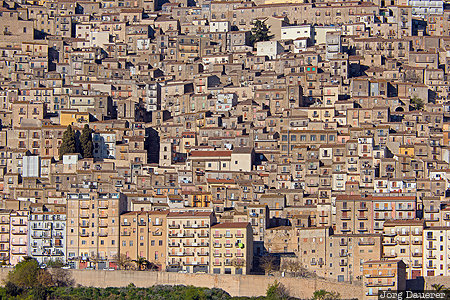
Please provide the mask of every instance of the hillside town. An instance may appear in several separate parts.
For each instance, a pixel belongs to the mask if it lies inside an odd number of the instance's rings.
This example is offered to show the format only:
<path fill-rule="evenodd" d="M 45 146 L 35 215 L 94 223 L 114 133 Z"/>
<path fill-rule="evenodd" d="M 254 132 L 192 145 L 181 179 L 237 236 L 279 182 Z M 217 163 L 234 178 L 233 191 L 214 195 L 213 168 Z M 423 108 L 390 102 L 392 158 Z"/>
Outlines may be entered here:
<path fill-rule="evenodd" d="M 1 175 L 0 256 L 3 265 L 15 265 L 28 255 L 45 264 L 58 260 L 73 269 L 119 269 L 134 261 L 162 272 L 226 274 L 268 274 L 290 264 L 306 274 L 343 282 L 363 282 L 367 299 L 375 299 L 381 290 L 404 290 L 406 280 L 427 276 L 450 276 L 450 84 L 450 8 L 441 0 L 377 0 L 373 1 L 295 0 L 186 1 L 123 0 L 83 1 L 59 0 L 3 0 L 0 10 L 0 171 Z"/>

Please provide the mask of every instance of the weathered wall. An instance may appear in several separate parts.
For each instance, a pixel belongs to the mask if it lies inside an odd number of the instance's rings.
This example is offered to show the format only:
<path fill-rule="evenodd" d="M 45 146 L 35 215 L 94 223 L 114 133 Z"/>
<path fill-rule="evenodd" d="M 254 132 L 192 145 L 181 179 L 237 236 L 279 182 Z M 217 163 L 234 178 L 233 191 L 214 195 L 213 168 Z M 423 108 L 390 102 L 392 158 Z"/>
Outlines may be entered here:
<path fill-rule="evenodd" d="M 424 279 L 424 284 L 425 290 L 434 290 L 432 286 L 434 284 L 439 284 L 443 285 L 448 288 L 450 288 L 450 276 L 434 276 L 432 277 L 423 277 Z"/>
<path fill-rule="evenodd" d="M 363 299 L 363 289 L 361 285 L 333 282 L 317 279 L 302 279 L 252 275 L 223 275 L 201 274 L 187 274 L 163 272 L 115 271 L 91 270 L 72 270 L 73 277 L 76 283 L 84 286 L 107 287 L 124 287 L 131 283 L 135 284 L 138 287 L 147 287 L 158 284 L 167 285 L 191 285 L 210 288 L 214 287 L 223 289 L 233 296 L 258 296 L 265 295 L 267 287 L 276 280 L 282 283 L 289 291 L 291 295 L 300 298 L 311 298 L 315 290 L 324 289 L 328 291 L 332 291 L 339 292 L 344 299 Z M 4 268 L 0 270 L 0 279 L 4 279 L 10 269 Z"/>

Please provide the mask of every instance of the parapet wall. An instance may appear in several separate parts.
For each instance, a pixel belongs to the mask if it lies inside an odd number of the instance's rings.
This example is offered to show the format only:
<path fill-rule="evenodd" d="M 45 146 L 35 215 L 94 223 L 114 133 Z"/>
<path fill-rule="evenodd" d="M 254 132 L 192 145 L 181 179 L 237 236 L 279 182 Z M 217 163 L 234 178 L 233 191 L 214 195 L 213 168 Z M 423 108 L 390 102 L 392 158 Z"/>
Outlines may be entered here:
<path fill-rule="evenodd" d="M 311 298 L 315 290 L 323 289 L 340 293 L 343 299 L 363 299 L 363 289 L 362 285 L 326 281 L 322 279 L 304 279 L 269 276 L 247 275 L 224 275 L 202 274 L 188 274 L 165 272 L 135 271 L 114 271 L 92 270 L 71 270 L 74 279 L 76 283 L 84 286 L 90 286 L 103 288 L 108 287 L 125 287 L 132 283 L 138 287 L 148 287 L 154 285 L 191 285 L 199 287 L 220 288 L 226 291 L 233 296 L 260 296 L 265 295 L 268 286 L 276 280 L 282 283 L 288 290 L 291 296 L 297 297 L 302 299 Z M 0 279 L 4 279 L 11 269 L 3 268 L 0 271 Z"/>

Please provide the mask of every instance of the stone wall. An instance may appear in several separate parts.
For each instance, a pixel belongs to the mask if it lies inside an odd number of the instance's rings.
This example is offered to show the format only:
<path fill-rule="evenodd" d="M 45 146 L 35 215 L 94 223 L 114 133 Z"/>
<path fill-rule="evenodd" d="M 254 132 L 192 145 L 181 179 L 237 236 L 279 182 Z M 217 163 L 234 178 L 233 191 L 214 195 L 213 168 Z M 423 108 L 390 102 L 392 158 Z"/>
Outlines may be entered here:
<path fill-rule="evenodd" d="M 73 277 L 76 283 L 84 286 L 105 287 L 124 287 L 131 283 L 135 284 L 138 287 L 147 287 L 158 284 L 163 285 L 192 285 L 200 287 L 216 288 L 220 288 L 226 291 L 233 296 L 260 296 L 265 295 L 267 287 L 276 280 L 282 283 L 289 291 L 291 295 L 300 298 L 311 298 L 315 290 L 324 289 L 328 291 L 334 291 L 339 293 L 343 299 L 363 299 L 363 289 L 361 285 L 328 281 L 321 279 L 304 279 L 269 276 L 247 275 L 224 275 L 202 274 L 186 274 L 165 272 L 129 271 L 78 270 L 72 270 Z M 10 269 L 3 267 L 0 271 L 0 279 L 4 279 Z"/>
<path fill-rule="evenodd" d="M 432 286 L 434 284 L 438 284 L 443 285 L 448 288 L 450 288 L 450 276 L 431 276 L 429 277 L 423 277 L 424 279 L 424 289 L 427 290 L 434 290 Z"/>

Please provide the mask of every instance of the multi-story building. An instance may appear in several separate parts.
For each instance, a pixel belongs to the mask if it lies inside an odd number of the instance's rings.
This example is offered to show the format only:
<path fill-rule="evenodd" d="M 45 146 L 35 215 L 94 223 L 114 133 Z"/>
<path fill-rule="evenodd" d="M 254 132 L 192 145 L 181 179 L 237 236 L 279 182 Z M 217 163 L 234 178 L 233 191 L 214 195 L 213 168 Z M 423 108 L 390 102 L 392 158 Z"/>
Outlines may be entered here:
<path fill-rule="evenodd" d="M 395 290 L 402 291 L 406 289 L 406 264 L 401 260 L 380 260 L 376 261 L 368 261 L 363 264 L 363 275 L 364 299 L 378 299 L 379 296 L 384 294 L 383 291 Z"/>
<path fill-rule="evenodd" d="M 166 257 L 166 261 L 167 271 L 185 271 L 191 273 L 201 272 L 206 273 L 210 273 L 210 254 L 211 248 L 210 243 L 211 227 L 217 221 L 213 212 L 202 212 L 191 210 L 190 211 L 170 212 L 167 216 L 167 222 L 168 241 Z"/>
<path fill-rule="evenodd" d="M 211 227 L 210 252 L 210 272 L 214 274 L 247 274 L 251 271 L 253 260 L 253 235 L 250 223 L 242 222 L 231 222 L 227 223 L 217 224 Z"/>
<path fill-rule="evenodd" d="M 111 268 L 116 268 L 115 258 L 119 253 L 119 241 L 120 215 L 126 208 L 126 198 L 124 194 L 118 193 L 94 193 L 69 193 L 67 196 L 67 257 L 70 265 L 79 268 L 94 267 L 98 269 Z"/>
<path fill-rule="evenodd" d="M 12 212 L 12 210 L 8 209 L 4 209 L 0 210 L 0 259 L 3 261 L 7 264 L 9 264 L 10 260 L 10 239 L 11 235 L 10 224 L 10 216 Z"/>
<path fill-rule="evenodd" d="M 338 195 L 336 198 L 336 209 L 337 213 L 336 226 L 337 232 L 344 233 L 381 233 L 383 230 L 383 223 L 388 220 L 405 219 L 415 219 L 416 215 L 416 200 L 414 196 L 397 196 L 389 195 L 385 196 L 373 195 Z"/>
<path fill-rule="evenodd" d="M 141 257 L 156 265 L 159 269 L 163 270 L 165 269 L 167 242 L 167 211 L 133 211 L 125 213 L 120 216 L 120 254 L 125 254 L 130 260 L 137 260 Z"/>
<path fill-rule="evenodd" d="M 433 227 L 428 227 L 423 230 L 423 261 L 422 276 L 448 276 L 449 273 L 448 268 L 450 261 L 449 255 L 450 251 L 449 246 L 449 227 L 442 227 L 437 226 Z"/>
<path fill-rule="evenodd" d="M 423 276 L 422 269 L 424 254 L 423 248 L 426 246 L 423 240 L 424 222 L 420 220 L 391 220 L 384 222 L 383 241 L 383 257 L 387 259 L 400 259 L 406 264 L 406 275 L 408 279 L 414 279 L 420 276 Z"/>
<path fill-rule="evenodd" d="M 27 255 L 28 251 L 28 221 L 29 211 L 21 210 L 16 211 L 12 211 L 10 215 L 10 222 L 9 226 L 10 230 L 10 239 L 9 256 L 10 264 L 14 265 L 21 261 L 23 257 Z"/>
<path fill-rule="evenodd" d="M 57 212 L 33 212 L 29 214 L 28 227 L 28 254 L 36 259 L 40 263 L 44 264 L 50 261 L 59 261 L 65 264 L 66 260 L 66 214 Z"/>

